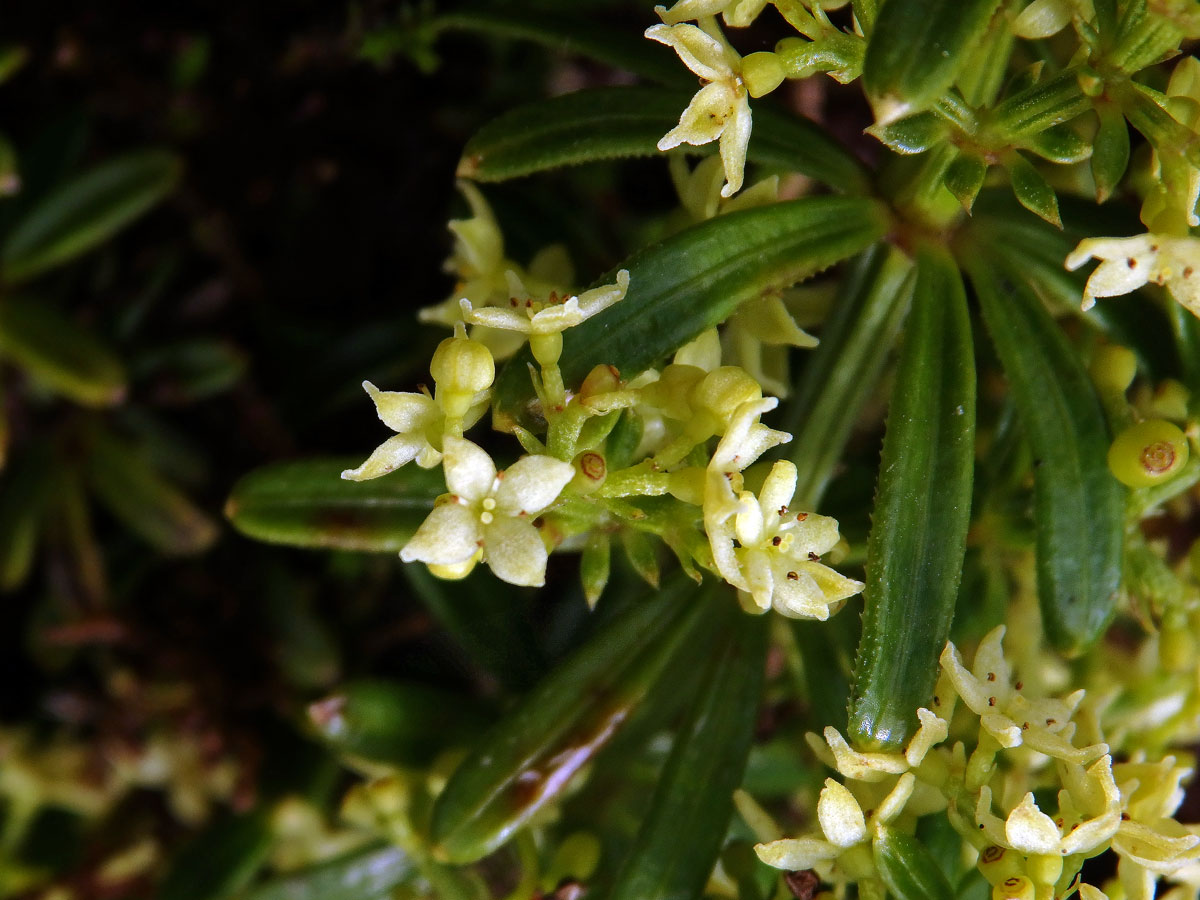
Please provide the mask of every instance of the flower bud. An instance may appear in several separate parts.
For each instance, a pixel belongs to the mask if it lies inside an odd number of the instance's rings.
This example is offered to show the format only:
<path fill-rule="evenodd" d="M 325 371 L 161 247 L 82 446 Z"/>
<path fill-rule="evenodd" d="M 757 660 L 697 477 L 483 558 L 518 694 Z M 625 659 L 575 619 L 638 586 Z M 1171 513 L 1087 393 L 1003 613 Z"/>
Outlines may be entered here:
<path fill-rule="evenodd" d="M 1137 360 L 1135 354 L 1127 348 L 1119 345 L 1107 345 L 1098 349 L 1094 355 L 1090 365 L 1090 374 L 1099 387 L 1115 392 L 1122 393 L 1127 390 L 1137 373 Z"/>
<path fill-rule="evenodd" d="M 1109 468 L 1118 480 L 1131 487 L 1145 487 L 1165 482 L 1177 475 L 1189 459 L 1188 439 L 1178 427 L 1162 419 L 1152 419 L 1134 425 L 1120 433 L 1110 447 L 1107 459 Z"/>
<path fill-rule="evenodd" d="M 441 342 L 434 353 L 430 365 L 430 372 L 438 387 L 451 394 L 473 395 L 490 387 L 495 377 L 495 365 L 491 352 L 482 343 L 463 337 L 451 337 Z"/>
<path fill-rule="evenodd" d="M 758 98 L 776 89 L 785 78 L 785 71 L 782 61 L 774 52 L 755 52 L 743 58 L 741 76 L 752 98 Z"/>
<path fill-rule="evenodd" d="M 693 405 L 710 413 L 719 421 L 726 422 L 731 418 L 736 409 L 745 403 L 760 400 L 762 396 L 762 388 L 755 379 L 744 370 L 735 366 L 723 366 L 709 372 L 693 390 L 690 398 Z"/>

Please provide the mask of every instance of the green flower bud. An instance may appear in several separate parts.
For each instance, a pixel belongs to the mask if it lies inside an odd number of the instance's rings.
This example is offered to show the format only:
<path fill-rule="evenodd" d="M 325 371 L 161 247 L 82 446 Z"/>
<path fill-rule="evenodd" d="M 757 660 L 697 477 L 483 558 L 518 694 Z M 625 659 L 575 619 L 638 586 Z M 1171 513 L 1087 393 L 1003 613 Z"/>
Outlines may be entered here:
<path fill-rule="evenodd" d="M 430 372 L 438 387 L 450 393 L 473 395 L 491 386 L 495 375 L 495 364 L 491 353 L 483 343 L 463 337 L 451 337 L 441 342 L 435 351 L 430 364 Z"/>
<path fill-rule="evenodd" d="M 1089 368 L 1091 376 L 1099 387 L 1119 393 L 1126 391 L 1137 373 L 1137 362 L 1136 355 L 1126 347 L 1115 345 L 1107 345 L 1098 349 L 1094 355 Z"/>
<path fill-rule="evenodd" d="M 1125 429 L 1114 441 L 1107 456 L 1109 468 L 1118 480 L 1131 487 L 1146 487 L 1169 480 L 1179 472 L 1188 460 L 1189 450 L 1187 439 L 1181 430 L 1163 419 L 1151 419 Z"/>
<path fill-rule="evenodd" d="M 723 366 L 709 372 L 692 391 L 691 401 L 694 406 L 710 413 L 721 421 L 727 421 L 738 407 L 745 403 L 762 399 L 762 389 L 758 382 L 744 370 L 735 366 Z"/>

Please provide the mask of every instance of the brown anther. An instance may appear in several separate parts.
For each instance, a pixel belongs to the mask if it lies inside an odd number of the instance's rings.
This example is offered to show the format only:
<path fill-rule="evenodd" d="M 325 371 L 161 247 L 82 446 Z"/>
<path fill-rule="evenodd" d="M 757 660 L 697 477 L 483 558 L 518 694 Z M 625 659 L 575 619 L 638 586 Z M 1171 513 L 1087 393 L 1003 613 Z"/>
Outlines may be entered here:
<path fill-rule="evenodd" d="M 526 299 L 525 304 L 524 304 L 527 309 L 532 308 L 533 304 L 533 303 L 532 299 Z"/>
<path fill-rule="evenodd" d="M 1192 266 L 1188 266 L 1183 269 L 1182 274 L 1184 278 L 1190 278 L 1194 275 L 1194 270 Z"/>
<path fill-rule="evenodd" d="M 1156 244 L 1152 244 L 1149 248 L 1151 252 L 1158 252 L 1159 248 L 1160 247 Z"/>
<path fill-rule="evenodd" d="M 776 535 L 771 540 L 772 545 L 777 547 L 781 545 L 782 541 L 782 536 Z"/>
<path fill-rule="evenodd" d="M 983 830 L 985 826 L 981 823 L 977 827 L 981 830 Z"/>
<path fill-rule="evenodd" d="M 1121 817 L 1122 821 L 1130 821 L 1131 818 L 1129 814 L 1125 812 L 1122 812 Z"/>
<path fill-rule="evenodd" d="M 1057 720 L 1053 718 L 1047 718 L 1045 721 L 1047 726 L 1052 726 L 1056 724 Z"/>
<path fill-rule="evenodd" d="M 539 516 L 532 520 L 532 525 L 537 528 L 543 527 L 544 521 L 543 517 Z"/>
<path fill-rule="evenodd" d="M 789 512 L 788 507 L 785 505 L 779 508 L 778 513 L 779 516 L 783 517 L 787 516 Z"/>
<path fill-rule="evenodd" d="M 814 562 L 818 562 L 820 560 L 820 556 L 816 553 L 812 551 L 809 551 L 808 556 L 809 560 Z"/>
<path fill-rule="evenodd" d="M 801 522 L 807 519 L 809 514 L 806 512 L 797 513 L 796 520 Z"/>
<path fill-rule="evenodd" d="M 997 701 L 996 697 L 988 697 L 988 703 L 989 707 L 994 707 Z"/>
<path fill-rule="evenodd" d="M 1018 680 L 1015 684 L 1015 690 L 1019 690 L 1023 689 L 1023 682 L 1019 681 Z"/>
<path fill-rule="evenodd" d="M 993 683 L 996 679 L 996 675 L 992 672 L 988 672 L 986 676 L 986 680 Z"/>
<path fill-rule="evenodd" d="M 941 702 L 939 697 L 936 694 L 933 698 L 933 702 L 935 706 L 940 706 Z"/>
<path fill-rule="evenodd" d="M 1127 265 L 1129 269 L 1135 269 L 1138 264 L 1136 259 L 1130 256 L 1127 260 Z"/>
<path fill-rule="evenodd" d="M 787 574 L 787 578 L 794 581 L 799 580 L 799 576 L 797 572 L 793 571 L 789 571 Z"/>
<path fill-rule="evenodd" d="M 1022 730 L 1028 730 L 1030 727 L 1030 723 L 1025 721 L 1022 725 Z"/>
<path fill-rule="evenodd" d="M 514 308 L 518 307 L 518 302 L 517 298 L 513 297 L 510 300 L 510 306 Z"/>

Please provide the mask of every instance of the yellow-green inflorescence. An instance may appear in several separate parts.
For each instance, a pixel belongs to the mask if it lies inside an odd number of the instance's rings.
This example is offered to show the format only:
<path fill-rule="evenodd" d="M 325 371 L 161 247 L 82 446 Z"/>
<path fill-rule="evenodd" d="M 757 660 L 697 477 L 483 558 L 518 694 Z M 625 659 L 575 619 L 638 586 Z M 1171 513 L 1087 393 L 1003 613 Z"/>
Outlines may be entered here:
<path fill-rule="evenodd" d="M 920 727 L 902 753 L 864 753 L 853 750 L 836 729 L 827 727 L 823 739 L 808 736 L 817 756 L 842 778 L 827 778 L 817 805 L 817 828 L 804 835 L 761 843 L 756 849 L 762 861 L 785 870 L 811 870 L 832 887 L 857 882 L 860 896 L 886 895 L 871 849 L 886 827 L 911 833 L 922 816 L 944 817 L 960 836 L 964 855 L 991 885 L 995 900 L 1053 900 L 1077 890 L 1087 899 L 1151 900 L 1160 878 L 1173 885 L 1167 897 L 1195 899 L 1200 888 L 1200 827 L 1182 825 L 1171 818 L 1184 797 L 1180 783 L 1192 773 L 1191 761 L 1172 754 L 1151 758 L 1129 730 L 1119 727 L 1120 715 L 1105 714 L 1082 689 L 1057 698 L 1034 688 L 1056 673 L 1031 672 L 1028 685 L 1013 670 L 1003 651 L 1003 625 L 983 637 L 968 668 L 954 643 L 946 645 L 932 708 L 919 710 Z M 1083 862 L 1110 850 L 1117 858 L 1116 877 L 1101 885 L 1078 884 Z M 1113 726 L 1122 744 L 1112 746 L 1101 739 L 1105 723 Z"/>
<path fill-rule="evenodd" d="M 796 324 L 779 293 L 752 302 L 769 327 L 734 318 L 723 339 L 714 328 L 680 350 L 672 363 L 627 380 L 613 366 L 596 366 L 580 385 L 565 385 L 560 367 L 564 332 L 625 299 L 631 276 L 622 269 L 611 283 L 578 293 L 569 287 L 570 266 L 544 264 L 558 256 L 552 248 L 538 255 L 541 263 L 524 268 L 505 258 L 502 237 L 487 202 L 475 187 L 462 183 L 473 217 L 450 224 L 457 243 L 447 267 L 459 280 L 449 300 L 422 312 L 421 318 L 453 327 L 454 334 L 439 345 L 430 364 L 434 391 L 392 392 L 364 383 L 382 421 L 396 433 L 343 478 L 361 480 L 383 476 L 411 462 L 428 469 L 441 465 L 447 489 L 400 555 L 406 562 L 423 562 L 440 578 L 462 578 L 482 561 L 502 580 L 527 587 L 543 585 L 550 551 L 587 549 L 583 574 L 587 598 L 594 603 L 604 586 L 608 570 L 592 562 L 613 537 L 639 547 L 630 534 L 656 535 L 666 542 L 693 576 L 706 569 L 736 587 L 748 611 L 776 610 L 789 616 L 825 619 L 863 586 L 826 565 L 844 551 L 836 520 L 791 506 L 796 467 L 781 461 L 749 482 L 762 485 L 757 494 L 746 486 L 746 472 L 765 452 L 792 439 L 760 421 L 779 401 L 764 394 L 763 381 L 786 385 L 786 364 L 775 351 L 817 343 Z M 515 352 L 525 340 L 537 365 L 531 372 L 545 434 L 512 428 L 526 454 L 501 470 L 481 445 L 465 436 L 488 412 L 497 360 Z M 712 164 L 678 174 L 684 206 L 700 219 L 726 211 L 717 193 Z M 617 450 L 609 438 L 621 416 L 638 420 L 638 445 Z M 774 178 L 739 198 L 741 207 L 777 198 Z M 653 580 L 653 570 L 635 560 L 635 567 Z M 723 364 L 730 355 L 745 365 Z"/>

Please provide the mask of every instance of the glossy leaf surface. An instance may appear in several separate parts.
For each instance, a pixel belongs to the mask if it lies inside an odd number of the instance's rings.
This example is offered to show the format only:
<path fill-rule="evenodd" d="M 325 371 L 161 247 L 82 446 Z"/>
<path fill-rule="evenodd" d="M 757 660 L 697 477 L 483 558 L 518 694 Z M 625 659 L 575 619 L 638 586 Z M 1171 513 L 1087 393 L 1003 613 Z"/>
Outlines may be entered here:
<path fill-rule="evenodd" d="M 938 657 L 947 639 L 957 597 L 970 515 L 974 465 L 975 373 L 971 330 L 963 285 L 954 261 L 940 250 L 926 249 L 918 254 L 916 282 L 887 423 L 868 550 L 864 621 L 849 712 L 848 730 L 851 741 L 868 748 L 903 746 L 916 726 L 916 709 L 929 704 L 938 670 Z"/>
<path fill-rule="evenodd" d="M 233 525 L 245 535 L 264 541 L 307 547 L 325 547 L 361 551 L 396 552 L 409 540 L 445 489 L 440 469 L 426 470 L 411 465 L 386 476 L 361 483 L 341 480 L 340 472 L 362 461 L 358 459 L 320 459 L 272 464 L 246 475 L 236 485 L 224 509 Z"/>
<path fill-rule="evenodd" d="M 1107 469 L 1106 456 L 1110 442 L 1107 427 L 1095 390 L 1074 349 L 1035 296 L 1023 286 L 977 258 L 971 265 L 971 278 L 992 339 L 1007 376 L 1034 455 L 1035 512 L 1038 590 L 1047 637 L 1059 650 L 1076 654 L 1094 642 L 1112 617 L 1120 583 L 1125 491 Z"/>

